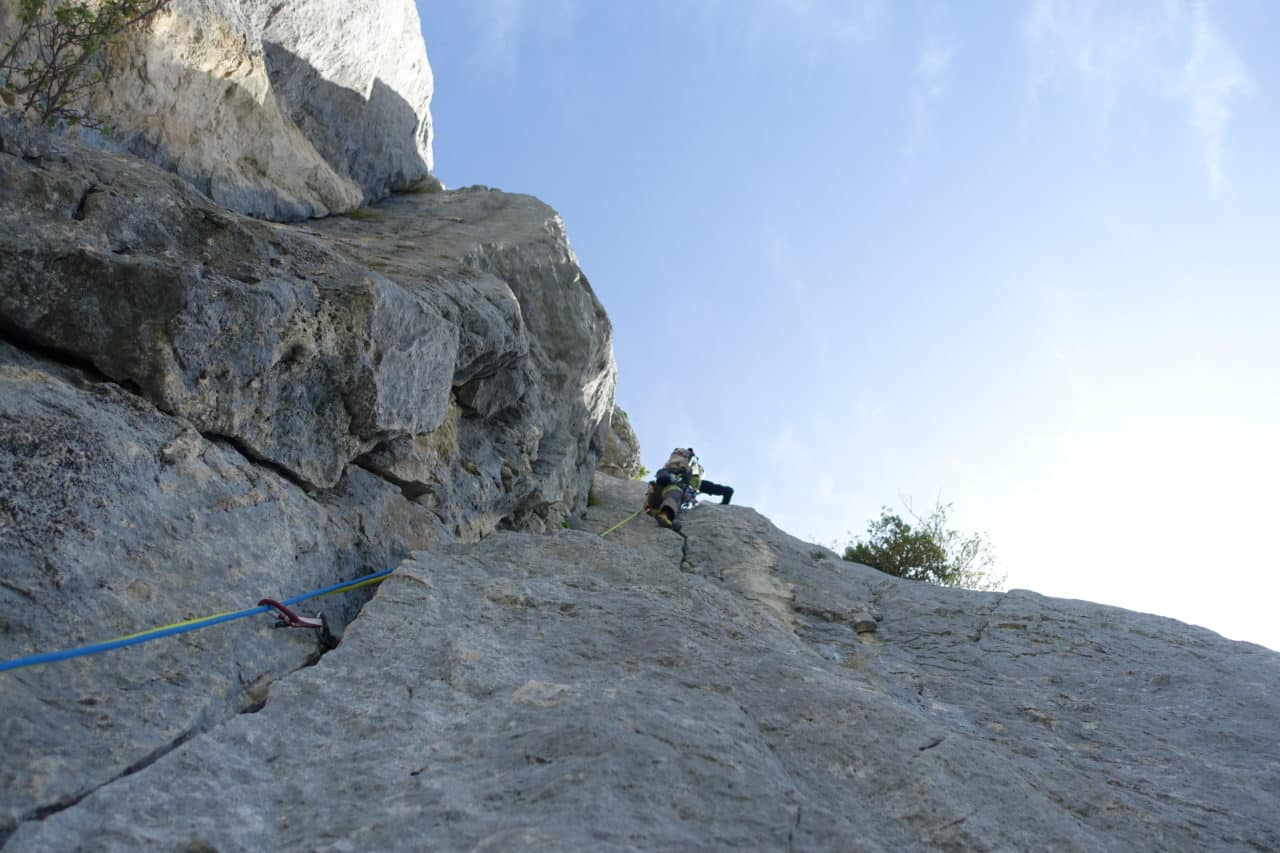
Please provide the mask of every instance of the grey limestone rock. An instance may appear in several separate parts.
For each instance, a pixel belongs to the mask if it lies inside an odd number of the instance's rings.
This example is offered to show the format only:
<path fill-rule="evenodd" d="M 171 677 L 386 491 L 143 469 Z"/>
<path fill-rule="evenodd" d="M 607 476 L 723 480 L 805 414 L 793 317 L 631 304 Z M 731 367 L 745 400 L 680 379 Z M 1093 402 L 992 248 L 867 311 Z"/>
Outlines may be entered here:
<path fill-rule="evenodd" d="M 336 220 L 313 228 L 261 223 L 217 207 L 181 180 L 140 161 L 55 138 L 10 116 L 0 119 L 0 659 L 60 649 L 306 591 L 397 563 L 410 550 L 506 528 L 553 529 L 585 506 L 591 473 L 601 452 L 615 377 L 608 320 L 578 267 L 555 212 L 533 199 L 481 189 L 398 196 L 364 218 Z M 270 631 L 265 617 L 99 656 L 5 674 L 0 681 L 0 840 L 16 826 L 55 814 L 242 712 L 257 711 L 280 677 L 316 659 L 313 637 Z M 354 594 L 324 606 L 338 630 L 364 598 Z"/>
<path fill-rule="evenodd" d="M 331 488 L 355 459 L 404 488 L 407 496 L 422 499 L 461 536 L 474 538 L 499 526 L 555 526 L 582 505 L 601 450 L 616 377 L 609 322 L 580 270 L 556 213 L 535 199 L 482 189 L 396 196 L 361 219 L 337 219 L 307 227 L 264 224 L 218 208 L 183 183 L 141 162 L 46 137 L 13 118 L 0 121 L 0 330 L 90 364 L 208 434 L 224 436 L 254 458 L 272 464 L 307 487 Z"/>
<path fill-rule="evenodd" d="M 225 443 L 207 440 L 184 419 L 168 416 L 104 378 L 30 356 L 0 342 L 0 660 L 77 646 L 195 617 L 253 607 L 262 596 L 282 599 L 386 566 L 447 536 L 431 513 L 405 500 L 396 488 L 356 468 L 319 502 L 276 473 L 252 463 Z M 0 835 L 30 816 L 54 810 L 148 762 L 197 733 L 257 704 L 275 679 L 314 660 L 318 650 L 312 631 L 270 631 L 271 618 L 261 617 L 99 655 L 0 675 Z M 353 593 L 317 603 L 338 632 L 367 594 Z"/>
<path fill-rule="evenodd" d="M 74 354 L 117 381 L 131 383 L 166 411 L 186 417 L 202 431 L 224 435 L 308 485 L 327 487 L 337 482 L 346 463 L 389 435 L 429 432 L 444 419 L 458 345 L 458 330 L 425 300 L 372 271 L 335 255 L 307 234 L 250 220 L 219 208 L 180 181 L 134 160 L 60 142 L 36 159 L 10 151 L 31 133 L 19 121 L 0 119 L 0 223 L 0 326 L 32 343 Z"/>
<path fill-rule="evenodd" d="M 93 102 L 95 112 L 110 117 L 111 134 L 87 134 L 96 144 L 134 154 L 178 173 L 221 204 L 244 213 L 277 220 L 295 220 L 349 210 L 423 178 L 432 167 L 430 102 L 433 84 L 415 4 L 410 0 L 177 0 L 113 53 L 111 83 Z"/>
<path fill-rule="evenodd" d="M 614 405 L 605 450 L 598 468 L 600 473 L 624 479 L 633 479 L 639 476 L 642 469 L 639 443 L 626 412 L 620 406 Z"/>
<path fill-rule="evenodd" d="M 343 645 L 313 666 L 281 679 L 258 714 L 237 716 L 54 815 L 22 824 L 5 849 L 404 849 L 645 849 L 968 850 L 1275 849 L 1280 843 L 1280 820 L 1275 813 L 1280 754 L 1272 729 L 1280 714 L 1280 655 L 1170 620 L 1027 593 L 966 593 L 893 579 L 788 536 L 746 506 L 700 506 L 686 515 L 687 540 L 641 516 L 603 540 L 595 533 L 631 513 L 642 498 L 643 484 L 597 476 L 597 502 L 565 532 L 495 534 L 478 543 L 445 545 L 405 561 L 348 629 Z M 858 612 L 880 618 L 876 635 L 859 635 L 850 620 Z"/>
<path fill-rule="evenodd" d="M 539 530 L 553 529 L 584 507 L 592 474 L 603 451 L 616 380 L 611 324 L 576 261 L 558 214 L 532 197 L 475 187 L 441 193 L 399 195 L 378 206 L 368 221 L 334 219 L 312 224 L 338 251 L 392 279 L 424 299 L 460 330 L 451 406 L 442 428 L 429 435 L 397 437 L 386 441 L 361 458 L 360 463 L 399 483 L 436 509 L 458 537 L 471 540 L 502 526 Z M 451 507 L 472 507 L 478 501 L 491 509 L 486 513 L 459 516 Z"/>

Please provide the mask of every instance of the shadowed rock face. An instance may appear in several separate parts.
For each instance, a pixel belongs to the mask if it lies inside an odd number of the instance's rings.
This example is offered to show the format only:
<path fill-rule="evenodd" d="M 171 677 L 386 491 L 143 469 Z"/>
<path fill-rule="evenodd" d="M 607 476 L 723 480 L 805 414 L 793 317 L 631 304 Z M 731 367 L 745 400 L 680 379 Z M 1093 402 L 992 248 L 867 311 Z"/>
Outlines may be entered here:
<path fill-rule="evenodd" d="M 603 540 L 592 532 L 626 516 L 641 499 L 643 484 L 597 476 L 597 501 L 571 529 L 543 536 L 501 532 L 479 543 L 446 545 L 404 562 L 350 627 L 340 648 L 274 686 L 263 710 L 215 728 L 54 816 L 21 826 L 6 849 L 262 848 L 457 849 L 1069 849 L 1274 849 L 1280 842 L 1280 822 L 1274 812 L 1280 754 L 1271 730 L 1279 713 L 1280 656 L 1175 621 L 1018 591 L 1006 595 L 945 590 L 890 578 L 785 535 L 748 507 L 699 506 L 687 514 L 687 541 L 641 517 Z M 849 615 L 864 611 L 879 619 L 875 633 L 855 633 Z"/>

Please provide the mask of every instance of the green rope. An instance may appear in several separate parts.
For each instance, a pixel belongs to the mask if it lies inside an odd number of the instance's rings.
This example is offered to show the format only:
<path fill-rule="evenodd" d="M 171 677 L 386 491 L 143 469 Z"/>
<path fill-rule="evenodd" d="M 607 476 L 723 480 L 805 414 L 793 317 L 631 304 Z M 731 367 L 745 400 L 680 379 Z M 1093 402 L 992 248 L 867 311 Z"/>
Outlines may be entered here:
<path fill-rule="evenodd" d="M 623 526 L 640 514 L 643 510 L 637 510 L 637 511 L 620 522 L 611 527 L 600 534 L 602 538 L 617 529 Z"/>

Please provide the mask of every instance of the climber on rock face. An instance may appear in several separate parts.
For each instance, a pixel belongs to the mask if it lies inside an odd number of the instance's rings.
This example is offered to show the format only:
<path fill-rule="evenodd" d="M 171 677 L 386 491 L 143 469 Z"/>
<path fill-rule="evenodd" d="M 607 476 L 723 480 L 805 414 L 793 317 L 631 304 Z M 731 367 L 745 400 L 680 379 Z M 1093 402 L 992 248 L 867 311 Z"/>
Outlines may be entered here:
<path fill-rule="evenodd" d="M 681 525 L 677 516 L 682 507 L 691 505 L 699 492 L 720 496 L 722 505 L 730 503 L 734 491 L 731 487 L 711 482 L 702 478 L 703 469 L 697 460 L 692 448 L 675 448 L 667 461 L 651 482 L 645 501 L 645 509 L 661 526 L 680 531 Z"/>

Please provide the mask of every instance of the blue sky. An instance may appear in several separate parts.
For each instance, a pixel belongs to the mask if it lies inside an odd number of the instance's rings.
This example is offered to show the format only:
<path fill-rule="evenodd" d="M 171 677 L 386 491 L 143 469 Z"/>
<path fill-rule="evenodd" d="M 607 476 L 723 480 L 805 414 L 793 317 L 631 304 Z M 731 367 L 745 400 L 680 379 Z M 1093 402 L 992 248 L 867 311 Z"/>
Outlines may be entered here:
<path fill-rule="evenodd" d="M 1280 650 L 1280 560 L 1271 533 L 1280 529 L 1280 236 L 1280 111 L 1278 107 L 1280 6 L 1265 0 L 1026 0 L 959 4 L 926 0 L 418 0 L 435 83 L 436 173 L 451 187 L 482 184 L 538 196 L 561 212 L 582 265 L 614 323 L 619 403 L 629 411 L 651 469 L 676 445 L 693 445 L 715 479 L 793 534 L 831 545 L 857 536 L 884 504 L 953 502 L 956 527 L 989 534 L 1009 585 L 1164 614 Z"/>

